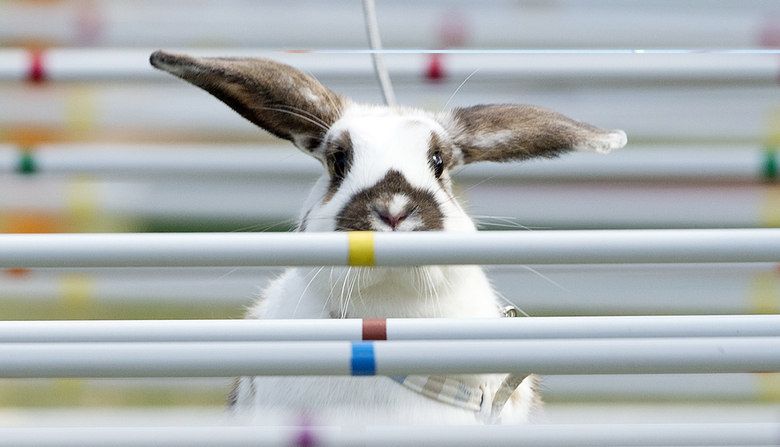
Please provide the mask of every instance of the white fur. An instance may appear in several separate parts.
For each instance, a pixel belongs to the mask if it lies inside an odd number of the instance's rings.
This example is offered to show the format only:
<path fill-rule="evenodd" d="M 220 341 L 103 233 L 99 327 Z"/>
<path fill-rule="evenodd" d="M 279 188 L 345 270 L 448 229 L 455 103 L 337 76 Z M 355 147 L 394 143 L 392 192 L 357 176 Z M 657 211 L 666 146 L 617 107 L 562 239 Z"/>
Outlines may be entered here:
<path fill-rule="evenodd" d="M 263 299 L 249 314 L 249 318 L 329 318 L 334 316 L 357 318 L 381 315 L 388 317 L 498 317 L 497 300 L 482 270 L 478 266 L 456 267 L 395 268 L 389 269 L 367 268 L 296 268 L 287 271 L 269 286 Z M 258 377 L 240 379 L 238 406 L 256 410 L 259 417 L 269 410 L 305 411 L 338 419 L 342 422 L 373 424 L 482 424 L 476 413 L 435 401 L 407 389 L 391 379 L 383 377 Z M 529 421 L 538 405 L 538 398 L 535 393 L 536 377 L 531 375 L 519 388 L 502 413 L 503 423 L 519 423 Z M 469 385 L 482 388 L 492 394 L 497 390 L 503 375 L 472 375 L 459 377 Z"/>
<path fill-rule="evenodd" d="M 497 145 L 504 144 L 511 140 L 514 135 L 514 131 L 511 129 L 487 132 L 481 132 L 476 135 L 467 137 L 469 140 L 475 147 L 487 149 L 491 148 Z"/>
<path fill-rule="evenodd" d="M 288 270 L 265 290 L 262 298 L 249 313 L 248 318 L 299 318 L 446 317 L 455 318 L 500 317 L 499 302 L 482 269 L 476 266 L 427 266 L 398 268 L 346 267 L 295 268 Z M 432 131 L 446 138 L 443 128 L 425 112 L 351 105 L 329 131 L 334 135 L 349 131 L 354 152 L 352 166 L 337 192 L 326 201 L 329 180 L 326 173 L 315 185 L 305 204 L 306 231 L 334 231 L 336 223 L 334 217 L 354 193 L 373 185 L 391 169 L 401 172 L 412 186 L 431 190 L 445 216 L 444 227 L 446 231 L 476 231 L 475 226 L 448 190 L 443 189 L 431 171 L 428 159 L 428 141 Z M 260 378 L 242 378 L 237 389 L 237 407 L 262 411 L 285 409 L 296 411 L 326 412 L 332 419 L 337 414 L 345 418 L 340 422 L 435 424 L 473 424 L 482 422 L 474 412 L 436 401 L 409 390 L 387 377 L 264 377 Z M 515 393 L 502 414 L 504 423 L 526 422 L 538 402 L 535 392 L 536 376 L 529 376 Z M 481 387 L 488 393 L 495 393 L 504 375 L 468 375 L 459 378 L 474 387 Z M 391 206 L 399 207 L 404 198 L 396 198 Z"/>
<path fill-rule="evenodd" d="M 608 153 L 615 149 L 623 148 L 627 143 L 627 136 L 625 132 L 621 130 L 614 130 L 608 133 L 601 134 L 575 146 L 573 150 L 580 151 L 587 151 L 601 153 Z"/>

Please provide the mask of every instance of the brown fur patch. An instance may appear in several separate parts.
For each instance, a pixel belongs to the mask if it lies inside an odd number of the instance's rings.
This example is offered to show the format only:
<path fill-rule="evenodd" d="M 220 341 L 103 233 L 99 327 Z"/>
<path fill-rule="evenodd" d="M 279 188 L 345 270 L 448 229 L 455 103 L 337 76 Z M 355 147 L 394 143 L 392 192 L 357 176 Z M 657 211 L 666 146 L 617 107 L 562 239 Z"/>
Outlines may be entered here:
<path fill-rule="evenodd" d="M 325 157 L 330 177 L 329 187 L 323 202 L 326 203 L 331 200 L 341 185 L 344 179 L 348 174 L 353 162 L 353 154 L 352 141 L 348 131 L 343 131 L 342 133 L 332 138 L 326 142 L 326 149 Z M 338 156 L 343 156 L 345 165 L 341 169 L 336 166 Z"/>
<path fill-rule="evenodd" d="M 309 215 L 311 210 L 307 210 L 300 222 L 296 231 L 299 232 L 305 232 L 308 224 Z"/>
<path fill-rule="evenodd" d="M 427 158 L 429 162 L 432 171 L 434 171 L 433 160 L 434 154 L 438 152 L 443 162 L 443 174 L 436 179 L 442 187 L 447 190 L 446 185 L 448 181 L 448 171 L 453 167 L 454 163 L 453 149 L 449 144 L 445 144 L 442 138 L 435 132 L 431 132 L 428 144 Z"/>
<path fill-rule="evenodd" d="M 152 65 L 177 76 L 205 90 L 225 103 L 245 118 L 273 134 L 296 143 L 300 148 L 310 152 L 316 149 L 332 124 L 341 116 L 345 103 L 345 99 L 329 90 L 313 78 L 290 66 L 266 59 L 256 58 L 199 58 L 157 51 L 150 58 Z"/>
<path fill-rule="evenodd" d="M 411 186 L 399 171 L 391 170 L 376 184 L 353 195 L 345 207 L 338 213 L 336 231 L 372 231 L 377 230 L 372 223 L 372 214 L 376 206 L 386 206 L 395 195 L 404 195 L 408 200 L 406 211 L 409 215 L 421 219 L 422 225 L 414 231 L 423 231 L 442 230 L 444 217 L 432 193 Z"/>
<path fill-rule="evenodd" d="M 240 383 L 240 378 L 237 377 L 232 380 L 231 386 L 231 390 L 227 398 L 227 407 L 230 409 L 235 409 L 237 405 L 238 401 L 238 390 Z"/>
<path fill-rule="evenodd" d="M 463 153 L 463 163 L 469 163 L 479 161 L 503 161 L 520 160 L 538 157 L 551 158 L 573 149 L 578 143 L 605 132 L 589 124 L 578 122 L 556 112 L 535 106 L 506 104 L 504 105 L 481 105 L 453 110 L 450 116 L 455 121 L 449 125 L 455 128 L 453 140 Z"/>

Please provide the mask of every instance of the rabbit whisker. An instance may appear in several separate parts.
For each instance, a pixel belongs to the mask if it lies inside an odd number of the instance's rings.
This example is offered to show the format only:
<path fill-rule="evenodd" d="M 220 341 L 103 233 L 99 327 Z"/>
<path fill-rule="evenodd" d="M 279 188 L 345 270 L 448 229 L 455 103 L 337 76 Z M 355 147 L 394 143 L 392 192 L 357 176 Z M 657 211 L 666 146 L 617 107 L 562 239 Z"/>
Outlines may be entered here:
<path fill-rule="evenodd" d="M 234 273 L 240 269 L 240 267 L 235 267 L 230 269 L 225 273 L 224 273 L 213 280 L 214 282 L 218 282 L 223 280 Z"/>
<path fill-rule="evenodd" d="M 337 104 L 337 103 L 331 95 L 323 95 L 328 102 L 332 109 L 341 112 L 343 108 L 341 105 Z M 318 82 L 320 82 L 318 78 L 310 71 L 307 71 L 307 74 L 311 77 Z"/>
<path fill-rule="evenodd" d="M 287 225 L 292 226 L 298 223 L 298 218 L 290 218 L 288 219 L 281 220 L 268 223 L 261 223 L 250 225 L 232 230 L 232 232 L 265 232 L 272 228 L 278 227 L 282 225 Z"/>
<path fill-rule="evenodd" d="M 330 128 L 329 127 L 328 123 L 318 116 L 313 113 L 308 111 L 291 105 L 282 104 L 278 104 L 274 107 L 281 107 L 287 110 L 302 114 L 316 121 L 326 128 Z"/>
<path fill-rule="evenodd" d="M 349 313 L 349 308 L 356 293 L 356 287 L 359 293 L 359 289 L 358 281 L 360 274 L 359 268 L 350 269 L 354 272 L 353 273 L 348 290 L 347 294 L 345 307 L 343 312 L 345 319 Z"/>
<path fill-rule="evenodd" d="M 468 192 L 475 188 L 480 186 L 492 180 L 496 177 L 494 174 L 493 176 L 489 176 L 470 186 L 463 190 L 463 192 Z"/>
<path fill-rule="evenodd" d="M 364 282 L 367 270 L 364 268 L 356 268 L 357 276 L 358 279 L 356 284 L 357 296 L 361 304 L 365 307 L 366 303 L 362 293 L 362 286 Z"/>
<path fill-rule="evenodd" d="M 569 293 L 573 293 L 573 291 L 565 287 L 559 283 L 553 280 L 546 275 L 543 274 L 537 270 L 527 265 L 518 265 L 518 267 L 528 271 L 532 273 L 562 291 Z"/>
<path fill-rule="evenodd" d="M 428 293 L 427 295 L 424 282 L 422 269 L 416 267 L 411 270 L 411 283 L 413 287 L 417 294 L 422 295 L 424 303 L 427 307 L 428 301 Z"/>
<path fill-rule="evenodd" d="M 290 114 L 313 124 L 321 129 L 326 132 L 330 129 L 320 122 L 318 118 L 316 120 L 291 110 L 287 110 L 283 108 L 279 107 L 273 107 L 262 106 L 258 107 L 254 107 L 257 109 L 273 111 Z"/>
<path fill-rule="evenodd" d="M 307 292 L 314 281 L 317 277 L 322 271 L 325 267 L 324 265 L 316 270 L 312 270 L 314 273 L 309 281 L 300 295 L 298 299 L 292 315 L 295 317 L 302 301 Z"/>
<path fill-rule="evenodd" d="M 447 110 L 449 105 L 454 98 L 459 92 L 462 88 L 476 73 L 480 71 L 480 68 L 477 68 L 463 80 L 451 95 L 448 99 L 444 105 L 441 110 L 443 112 Z"/>
<path fill-rule="evenodd" d="M 533 231 L 533 228 L 525 226 L 517 222 L 517 218 L 506 218 L 490 216 L 472 216 L 475 218 L 473 220 L 478 223 L 479 226 L 485 226 L 505 228 L 512 229 L 520 229 L 529 231 Z"/>
<path fill-rule="evenodd" d="M 322 314 L 325 314 L 333 297 L 334 293 L 335 285 L 333 277 L 334 277 L 334 271 L 336 268 L 335 266 L 331 266 L 329 270 L 328 284 L 330 285 L 329 289 L 329 293 L 324 301 L 321 311 Z M 333 316 L 333 311 L 330 311 L 331 317 Z"/>
<path fill-rule="evenodd" d="M 347 285 L 350 278 L 350 274 L 352 273 L 352 267 L 347 267 L 345 272 L 344 279 L 341 284 L 341 290 L 339 298 L 340 308 L 340 318 L 346 318 L 347 309 L 349 302 L 349 298 L 346 293 L 347 289 Z"/>

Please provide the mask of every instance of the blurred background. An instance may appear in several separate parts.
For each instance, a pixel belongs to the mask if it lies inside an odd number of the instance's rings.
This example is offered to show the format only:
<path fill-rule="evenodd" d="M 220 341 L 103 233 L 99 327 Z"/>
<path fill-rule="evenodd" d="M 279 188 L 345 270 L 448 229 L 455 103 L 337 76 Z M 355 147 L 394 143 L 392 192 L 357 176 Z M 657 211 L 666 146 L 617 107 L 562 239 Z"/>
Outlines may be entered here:
<path fill-rule="evenodd" d="M 780 227 L 780 187 L 777 182 L 780 139 L 780 4 L 776 1 L 491 0 L 487 1 L 401 0 L 376 5 L 384 48 L 403 50 L 475 50 L 470 52 L 389 54 L 384 57 L 400 104 L 432 110 L 482 103 L 526 103 L 547 107 L 601 127 L 625 129 L 630 145 L 609 156 L 586 154 L 516 165 L 474 165 L 456 174 L 457 192 L 484 230 Z M 332 50 L 364 50 L 368 46 L 360 1 L 4 0 L 0 2 L 0 233 L 80 232 L 287 231 L 294 228 L 299 208 L 320 169 L 317 163 L 250 124 L 208 94 L 149 67 L 148 55 L 158 48 L 204 55 L 266 56 L 301 68 L 334 90 L 363 102 L 382 102 L 369 55 Z M 780 267 L 770 264 L 740 265 L 608 266 L 527 266 L 488 268 L 498 288 L 529 315 L 743 314 L 780 312 Z M 0 320 L 90 319 L 239 318 L 276 269 L 8 269 L 0 272 Z M 544 392 L 552 420 L 581 420 L 583 412 L 612 421 L 622 418 L 733 418 L 752 421 L 776 418 L 780 401 L 780 376 L 773 374 L 750 375 L 549 377 Z M 60 408 L 80 407 L 74 418 L 149 407 L 206 410 L 222 407 L 229 380 L 0 380 L 0 425 L 25 423 L 63 417 Z M 638 52 L 613 50 L 670 50 Z"/>

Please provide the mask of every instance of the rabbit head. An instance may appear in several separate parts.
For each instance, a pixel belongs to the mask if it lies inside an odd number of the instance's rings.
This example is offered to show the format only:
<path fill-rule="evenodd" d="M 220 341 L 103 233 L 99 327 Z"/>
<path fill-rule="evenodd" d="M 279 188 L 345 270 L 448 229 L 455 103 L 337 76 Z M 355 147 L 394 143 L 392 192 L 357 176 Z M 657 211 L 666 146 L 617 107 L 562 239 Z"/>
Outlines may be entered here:
<path fill-rule="evenodd" d="M 621 130 L 606 131 L 539 107 L 507 104 L 459 108 L 436 114 L 410 108 L 361 105 L 333 92 L 311 77 L 292 67 L 266 59 L 198 58 L 158 51 L 151 55 L 151 64 L 202 88 L 224 102 L 245 118 L 278 137 L 289 140 L 301 150 L 320 161 L 325 172 L 317 182 L 304 209 L 299 229 L 303 231 L 347 231 L 352 230 L 397 231 L 438 230 L 451 231 L 474 231 L 474 225 L 453 196 L 450 174 L 454 169 L 472 162 L 522 160 L 537 157 L 553 157 L 570 150 L 606 152 L 626 145 L 626 134 Z"/>

